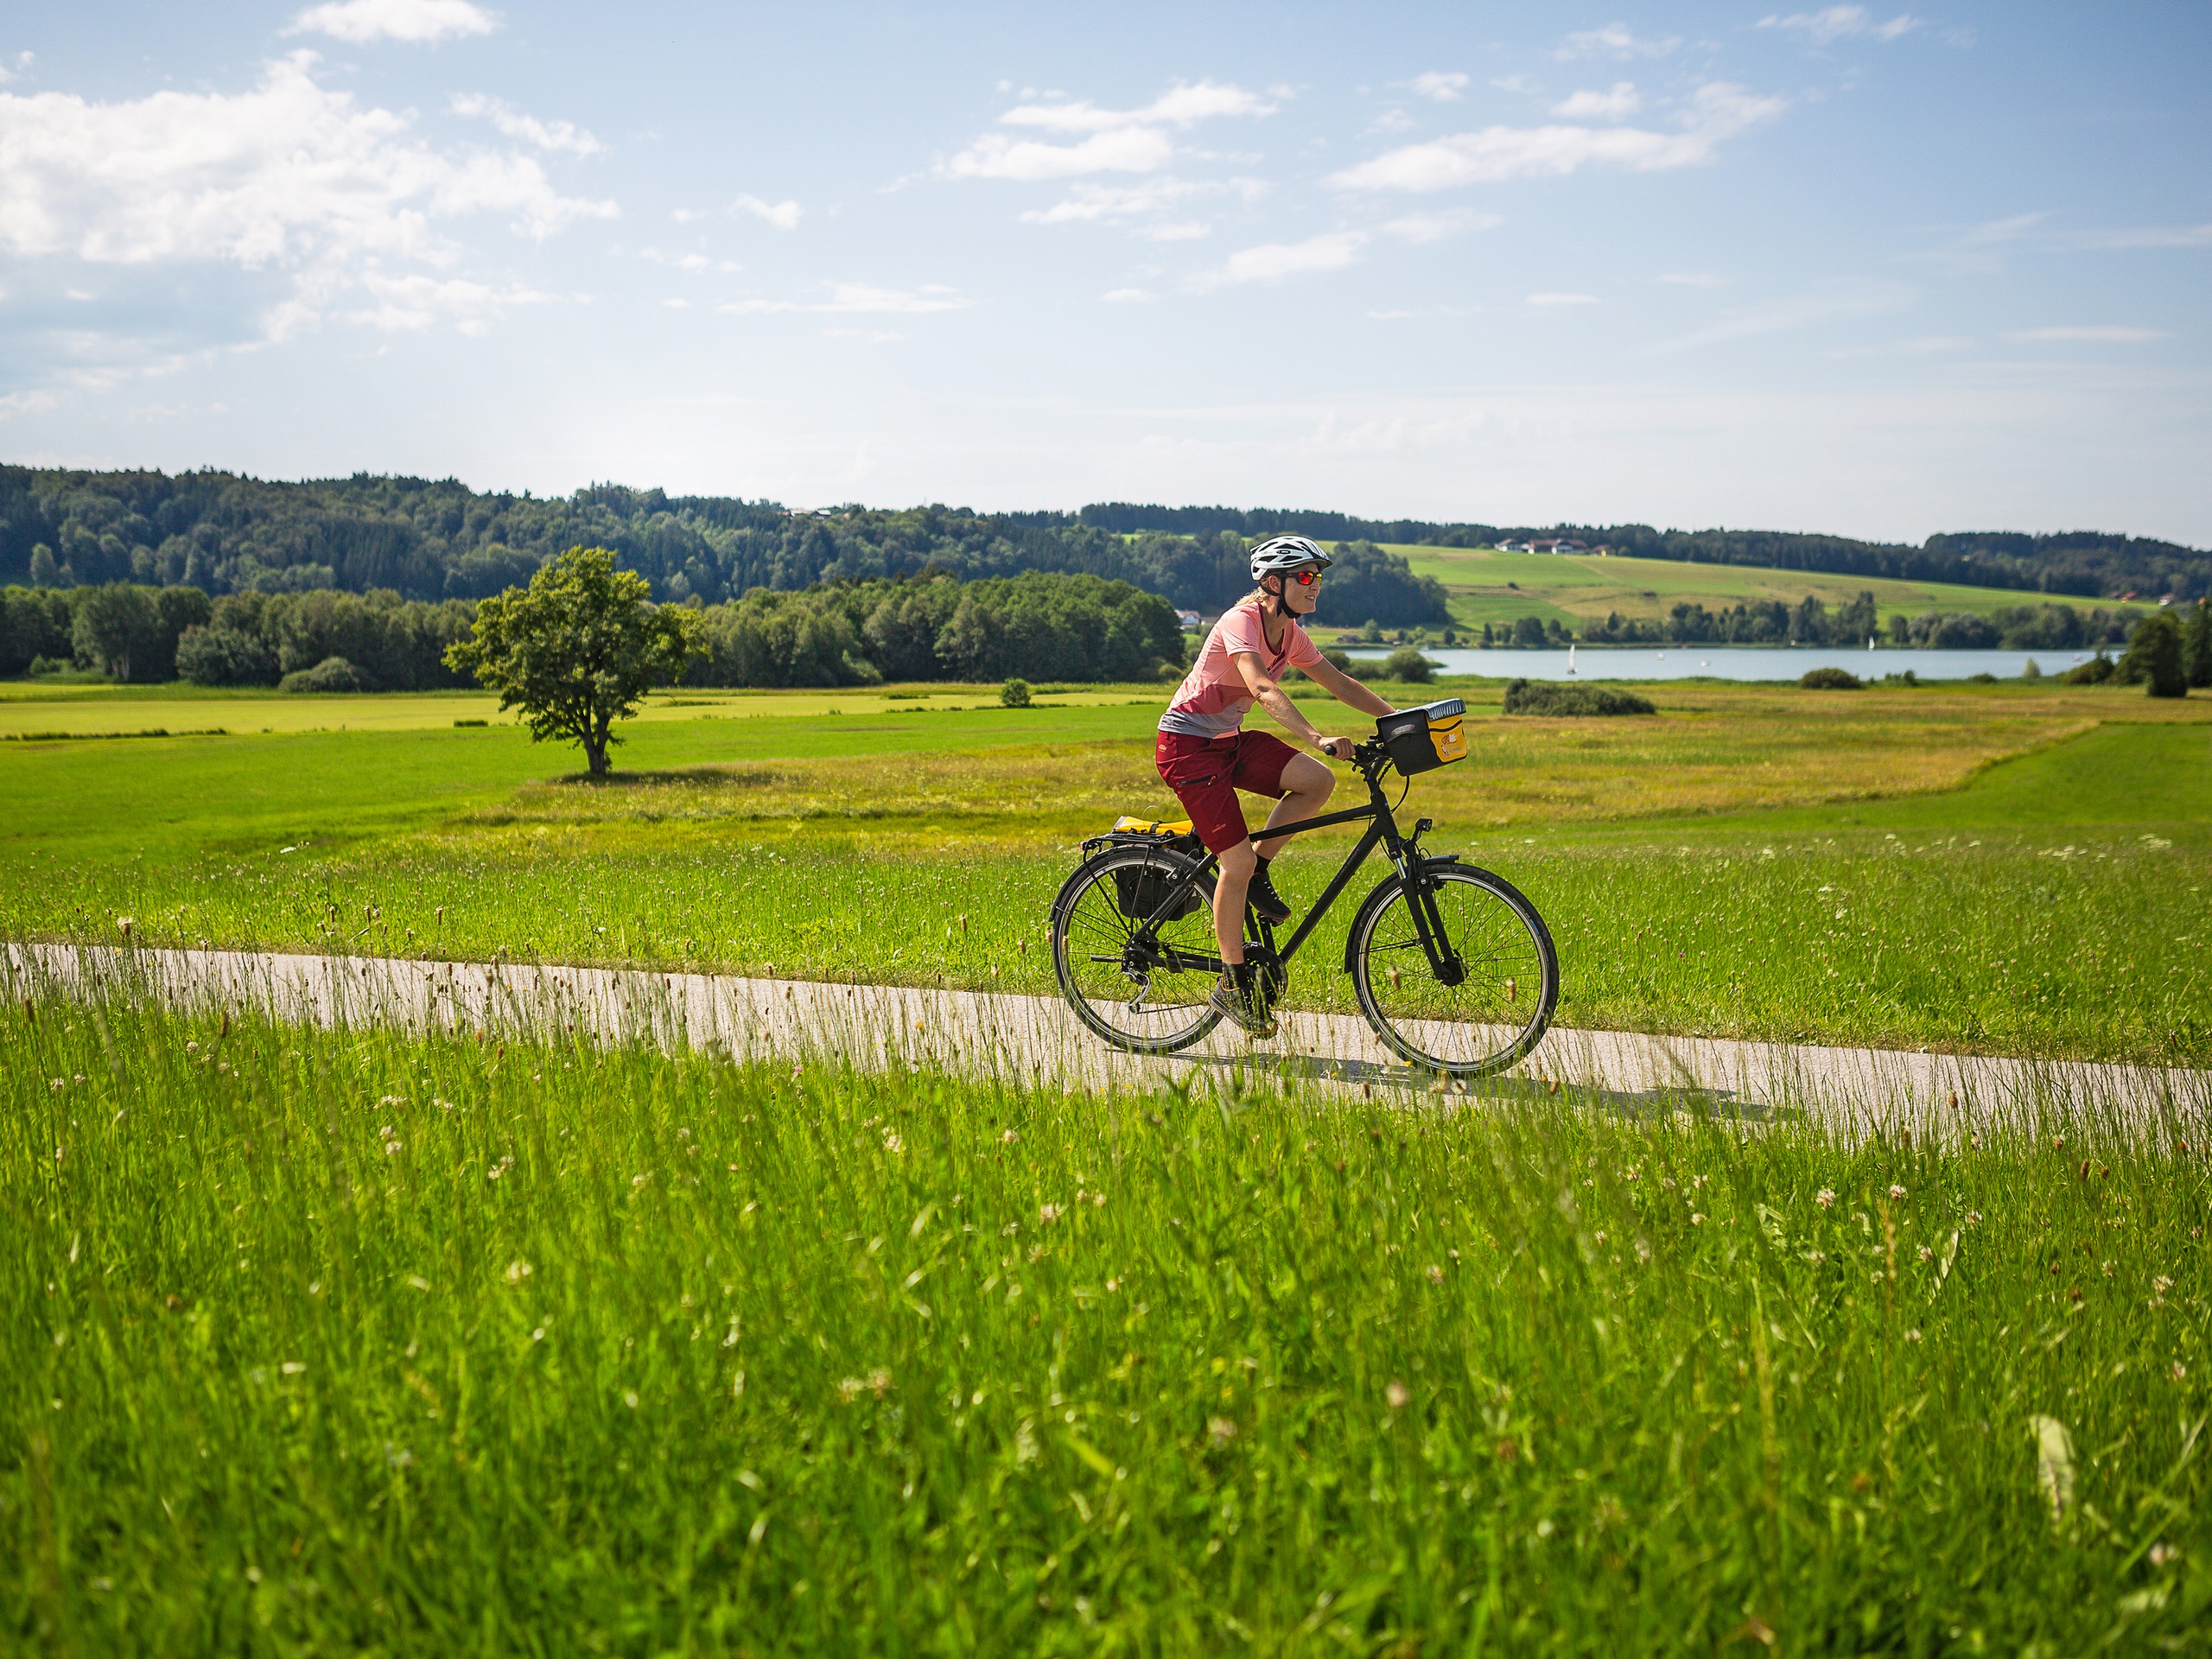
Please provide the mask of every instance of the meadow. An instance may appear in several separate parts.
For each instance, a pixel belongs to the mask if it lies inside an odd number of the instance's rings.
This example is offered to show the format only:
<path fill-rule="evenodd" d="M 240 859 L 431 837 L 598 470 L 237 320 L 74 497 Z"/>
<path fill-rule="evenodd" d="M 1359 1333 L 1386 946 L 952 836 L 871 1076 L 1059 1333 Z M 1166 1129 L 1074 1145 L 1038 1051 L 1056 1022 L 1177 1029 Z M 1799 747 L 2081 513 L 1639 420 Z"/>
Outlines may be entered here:
<path fill-rule="evenodd" d="M 1039 935 L 1076 842 L 1122 812 L 1170 813 L 1147 756 L 1157 695 L 1133 686 L 1004 711 L 974 688 L 923 714 L 912 699 L 825 693 L 661 699 L 618 752 L 616 779 L 597 788 L 558 776 L 566 757 L 500 725 L 0 744 L 0 931 L 19 936 L 146 942 L 580 962 L 677 963 L 788 976 L 1052 991 Z M 1561 946 L 1564 1024 L 1667 1032 L 2202 1064 L 2212 1046 L 2205 893 L 2212 864 L 2212 725 L 2200 700 L 2163 705 L 2124 690 L 2028 685 L 1890 688 L 1848 695 L 1681 682 L 1655 688 L 1656 721 L 1503 719 L 1496 684 L 1469 684 L 1473 759 L 1417 780 L 1404 810 L 1438 820 L 1431 842 L 1501 870 L 1537 900 Z M 1292 981 L 1304 1006 L 1349 1007 L 1334 962 L 1351 905 L 1325 925 Z M 1278 867 L 1294 900 L 1317 893 L 1345 841 L 1320 839 Z M 321 719 L 347 722 L 359 707 L 443 699 L 331 699 Z"/>
<path fill-rule="evenodd" d="M 1452 1111 L 1325 1103 L 1236 1084 L 1109 1097 L 578 1045 L 312 1030 L 50 1000 L 29 986 L 0 1041 L 0 1192 L 18 1248 L 1 1255 L 0 1631 L 39 1652 L 1344 1652 L 1807 1650 L 2202 1653 L 2212 1627 L 2206 1179 L 2200 1125 L 2119 1134 L 2078 1102 L 1950 1144 L 1897 1133 L 1852 1145 L 1786 1122 L 1754 1134 L 1690 1113 L 1637 1120 L 1581 1101 Z"/>
<path fill-rule="evenodd" d="M 2147 613 L 2152 606 L 1996 588 L 1610 556 L 1559 556 L 1405 544 L 1389 549 L 1406 557 L 1417 575 L 1433 576 L 1445 585 L 1454 624 L 1478 631 L 1484 623 L 1510 623 L 1525 614 L 1557 621 L 1577 631 L 1616 612 L 1626 619 L 1658 619 L 1685 601 L 1719 611 L 1739 603 L 1777 601 L 1794 607 L 1810 594 L 1832 610 L 1851 603 L 1862 591 L 1873 593 L 1880 617 L 1932 612 L 1986 613 L 2002 607 L 2052 602 L 2083 611 L 2098 607 L 2133 615 Z"/>

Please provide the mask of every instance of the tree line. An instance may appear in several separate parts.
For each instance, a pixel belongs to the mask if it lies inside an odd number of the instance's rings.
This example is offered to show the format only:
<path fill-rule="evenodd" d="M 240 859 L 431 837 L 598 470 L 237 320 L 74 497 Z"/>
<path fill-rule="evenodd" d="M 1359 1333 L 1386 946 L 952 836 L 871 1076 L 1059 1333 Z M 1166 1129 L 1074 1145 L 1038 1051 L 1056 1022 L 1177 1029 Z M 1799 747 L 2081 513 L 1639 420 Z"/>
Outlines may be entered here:
<path fill-rule="evenodd" d="M 1590 644 L 1692 644 L 1862 646 L 1872 638 L 1898 648 L 2075 650 L 2124 643 L 2129 636 L 2131 614 L 2099 607 L 2082 608 L 2048 603 L 1997 607 L 1986 614 L 1962 613 L 1892 613 L 1882 622 L 1872 592 L 1863 591 L 1846 605 L 1832 608 L 1812 594 L 1793 607 L 1779 601 L 1746 601 L 1714 611 L 1696 601 L 1680 601 L 1662 619 L 1623 619 L 1617 612 L 1583 630 L 1580 640 Z M 1524 646 L 1563 645 L 1574 637 L 1560 626 L 1529 616 L 1495 632 L 1486 626 L 1484 643 Z"/>
<path fill-rule="evenodd" d="M 1039 571 L 1126 582 L 1201 613 L 1223 609 L 1249 588 L 1247 543 L 1236 531 L 1128 536 L 1057 515 L 984 515 L 962 506 L 792 513 L 772 503 L 596 485 L 561 498 L 476 493 L 457 481 L 377 476 L 280 484 L 222 473 L 90 472 L 0 467 L 0 581 L 46 588 L 118 583 L 195 587 L 208 594 L 387 590 L 410 601 L 478 600 L 521 582 L 561 550 L 580 544 L 608 548 L 620 567 L 645 577 L 656 601 L 737 601 L 753 588 L 797 592 L 825 582 L 888 580 L 938 572 L 969 580 Z M 1355 626 L 1371 618 L 1396 628 L 1447 620 L 1441 585 L 1414 575 L 1402 556 L 1357 538 L 1346 542 L 1331 580 L 1332 613 Z"/>
<path fill-rule="evenodd" d="M 688 662 L 687 683 L 738 687 L 832 686 L 894 680 L 1141 680 L 1182 673 L 1187 649 L 1175 608 L 1158 595 L 1122 581 L 1037 573 L 963 582 L 948 575 L 826 583 L 793 593 L 757 589 L 733 603 L 679 607 L 696 616 L 702 652 Z M 209 686 L 284 686 L 296 690 L 431 690 L 469 684 L 466 673 L 447 664 L 448 648 L 467 637 L 480 602 L 410 601 L 393 591 L 207 594 L 194 588 L 118 583 L 66 589 L 0 588 L 0 676 L 76 668 L 137 683 L 179 678 Z"/>
<path fill-rule="evenodd" d="M 446 647 L 467 632 L 475 607 L 470 603 L 408 601 L 386 590 L 360 595 L 321 590 L 298 594 L 247 593 L 212 596 L 195 588 L 113 583 L 67 589 L 0 588 L 0 676 L 77 668 L 132 683 L 183 679 L 207 685 L 272 685 L 335 658 L 349 664 L 359 690 L 416 690 L 457 686 L 467 682 L 442 661 Z"/>

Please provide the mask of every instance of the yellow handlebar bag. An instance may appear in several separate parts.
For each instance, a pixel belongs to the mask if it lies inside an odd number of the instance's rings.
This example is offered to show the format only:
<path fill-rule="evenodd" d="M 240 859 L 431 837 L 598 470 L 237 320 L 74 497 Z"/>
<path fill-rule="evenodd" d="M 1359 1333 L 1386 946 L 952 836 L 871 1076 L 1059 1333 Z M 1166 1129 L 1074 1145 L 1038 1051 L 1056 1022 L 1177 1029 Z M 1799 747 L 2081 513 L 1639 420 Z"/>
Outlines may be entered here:
<path fill-rule="evenodd" d="M 1402 710 L 1378 720 L 1377 728 L 1395 766 L 1402 774 L 1413 775 L 1465 759 L 1468 752 L 1463 725 L 1465 708 L 1462 699 L 1453 698 Z"/>

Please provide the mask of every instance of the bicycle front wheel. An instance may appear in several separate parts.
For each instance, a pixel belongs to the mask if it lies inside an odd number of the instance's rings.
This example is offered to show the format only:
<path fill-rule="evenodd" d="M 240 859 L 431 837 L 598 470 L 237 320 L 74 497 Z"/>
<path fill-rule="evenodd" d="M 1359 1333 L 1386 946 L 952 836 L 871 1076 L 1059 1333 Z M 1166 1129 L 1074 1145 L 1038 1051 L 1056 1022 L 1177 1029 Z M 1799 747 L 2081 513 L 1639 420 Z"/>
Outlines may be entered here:
<path fill-rule="evenodd" d="M 1205 1036 L 1222 1018 L 1208 1001 L 1218 978 L 1218 952 L 1211 907 L 1212 881 L 1200 875 L 1180 917 L 1154 921 L 1129 909 L 1153 910 L 1189 870 L 1191 860 L 1166 849 L 1123 846 L 1087 860 L 1064 884 L 1051 912 L 1051 942 L 1057 978 L 1067 1001 L 1083 1023 L 1111 1045 L 1135 1052 L 1172 1052 Z"/>
<path fill-rule="evenodd" d="M 1477 868 L 1445 866 L 1422 873 L 1432 911 L 1431 934 L 1460 964 L 1459 982 L 1446 984 L 1433 966 L 1416 927 L 1412 899 L 1402 878 L 1394 877 L 1376 887 L 1354 919 L 1347 953 L 1357 999 L 1366 1019 L 1387 1047 L 1416 1065 L 1461 1076 L 1482 1076 L 1505 1070 L 1533 1051 L 1548 1027 L 1560 988 L 1555 950 L 1542 918 L 1525 897 L 1503 879 Z"/>

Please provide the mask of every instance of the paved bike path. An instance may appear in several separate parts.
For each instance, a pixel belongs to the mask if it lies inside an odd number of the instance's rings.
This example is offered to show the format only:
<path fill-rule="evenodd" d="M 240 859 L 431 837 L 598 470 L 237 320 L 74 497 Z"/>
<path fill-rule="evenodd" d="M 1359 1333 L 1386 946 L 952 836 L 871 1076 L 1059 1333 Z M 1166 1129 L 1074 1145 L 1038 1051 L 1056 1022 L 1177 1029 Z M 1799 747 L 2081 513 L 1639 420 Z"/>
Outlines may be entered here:
<path fill-rule="evenodd" d="M 10 944 L 3 959 L 12 999 L 43 987 L 80 995 L 149 994 L 189 1007 L 251 1009 L 321 1025 L 372 1023 L 521 1033 L 566 1027 L 601 1039 L 715 1048 L 741 1057 L 836 1058 L 868 1070 L 926 1063 L 988 1077 L 1067 1086 L 1157 1088 L 1164 1080 L 1286 1078 L 1331 1092 L 1440 1092 L 1443 1087 L 1389 1056 L 1358 1016 L 1291 1012 L 1274 1040 L 1255 1045 L 1225 1024 L 1193 1049 L 1169 1057 L 1134 1056 L 1107 1048 L 1055 997 L 620 969 L 386 958 Z M 2139 1123 L 2170 1118 L 2199 1124 L 2212 1117 L 2212 1072 L 2119 1065 L 1789 1045 L 1557 1028 L 1512 1074 L 1451 1090 L 1478 1098 L 1570 1096 L 1603 1109 L 1661 1110 L 1697 1102 L 1724 1114 L 1758 1120 L 1801 1113 L 1846 1126 L 1903 1122 L 1957 1128 L 2058 1103 Z"/>

